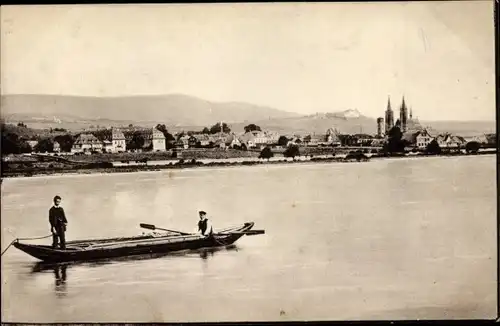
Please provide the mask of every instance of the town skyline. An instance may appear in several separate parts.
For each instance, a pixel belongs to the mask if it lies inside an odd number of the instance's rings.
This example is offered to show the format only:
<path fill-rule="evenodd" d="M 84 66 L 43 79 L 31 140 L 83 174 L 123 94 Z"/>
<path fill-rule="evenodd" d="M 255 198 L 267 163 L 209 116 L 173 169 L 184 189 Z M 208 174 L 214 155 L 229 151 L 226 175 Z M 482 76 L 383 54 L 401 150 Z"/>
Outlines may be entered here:
<path fill-rule="evenodd" d="M 2 6 L 2 94 L 50 94 L 108 97 L 186 94 L 215 102 L 241 102 L 267 106 L 304 115 L 355 109 L 367 116 L 375 118 L 380 117 L 389 94 L 395 102 L 404 95 L 420 120 L 495 120 L 494 91 L 493 4 L 486 1 L 447 2 L 294 4 L 150 5 L 16 6 Z"/>

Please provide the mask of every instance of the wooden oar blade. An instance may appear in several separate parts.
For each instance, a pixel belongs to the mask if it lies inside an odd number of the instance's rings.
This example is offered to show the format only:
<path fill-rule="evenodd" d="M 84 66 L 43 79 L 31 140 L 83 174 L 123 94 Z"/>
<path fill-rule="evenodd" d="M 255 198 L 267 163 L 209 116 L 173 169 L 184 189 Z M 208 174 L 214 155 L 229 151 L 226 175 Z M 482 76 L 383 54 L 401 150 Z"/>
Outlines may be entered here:
<path fill-rule="evenodd" d="M 143 228 L 151 230 L 155 230 L 156 229 L 155 225 L 148 224 L 142 223 L 141 222 L 140 227 Z"/>
<path fill-rule="evenodd" d="M 251 230 L 242 232 L 243 233 L 246 235 L 254 235 L 265 234 L 265 230 Z"/>
<path fill-rule="evenodd" d="M 239 231 L 229 232 L 219 233 L 222 235 L 227 235 L 231 234 L 240 235 L 238 234 L 244 235 L 251 236 L 249 235 L 254 235 L 265 234 L 265 230 L 250 230 L 248 231 Z"/>
<path fill-rule="evenodd" d="M 190 233 L 180 232 L 182 231 L 171 230 L 159 227 L 157 227 L 154 225 L 143 223 L 142 224 L 141 222 L 140 227 L 151 230 L 160 230 L 175 233 L 177 233 L 181 235 L 191 235 Z"/>

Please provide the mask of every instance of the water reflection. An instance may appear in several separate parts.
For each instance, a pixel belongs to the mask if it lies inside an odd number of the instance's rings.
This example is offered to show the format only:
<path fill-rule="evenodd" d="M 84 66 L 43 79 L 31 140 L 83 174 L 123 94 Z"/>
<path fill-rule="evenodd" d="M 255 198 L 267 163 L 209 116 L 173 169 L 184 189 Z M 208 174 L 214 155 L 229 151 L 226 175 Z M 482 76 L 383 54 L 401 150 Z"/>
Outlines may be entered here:
<path fill-rule="evenodd" d="M 38 262 L 32 266 L 32 274 L 48 272 L 52 270 L 55 276 L 57 285 L 61 285 L 66 283 L 67 273 L 67 269 L 78 266 L 97 267 L 108 265 L 115 263 L 135 261 L 139 261 L 156 259 L 168 257 L 186 257 L 199 256 L 201 259 L 206 260 L 213 257 L 215 253 L 223 251 L 237 251 L 241 250 L 235 244 L 224 247 L 204 248 L 195 250 L 189 250 L 178 252 L 166 253 L 150 254 L 124 257 L 91 261 L 57 263 Z"/>
<path fill-rule="evenodd" d="M 57 296 L 65 296 L 67 293 L 67 274 L 68 264 L 56 264 L 40 263 L 36 263 L 33 267 L 31 272 L 34 274 L 37 273 L 43 273 L 52 272 L 54 279 L 54 291 Z"/>
<path fill-rule="evenodd" d="M 214 256 L 215 253 L 221 251 L 239 251 L 238 247 L 235 244 L 224 247 L 218 247 L 202 249 L 198 250 L 199 252 L 199 256 L 204 260 L 206 260 Z"/>
<path fill-rule="evenodd" d="M 53 271 L 54 271 L 55 281 L 55 292 L 57 295 L 64 296 L 67 294 L 67 288 L 66 283 L 67 275 L 66 270 L 67 272 L 67 268 L 66 264 L 61 266 L 54 266 Z"/>

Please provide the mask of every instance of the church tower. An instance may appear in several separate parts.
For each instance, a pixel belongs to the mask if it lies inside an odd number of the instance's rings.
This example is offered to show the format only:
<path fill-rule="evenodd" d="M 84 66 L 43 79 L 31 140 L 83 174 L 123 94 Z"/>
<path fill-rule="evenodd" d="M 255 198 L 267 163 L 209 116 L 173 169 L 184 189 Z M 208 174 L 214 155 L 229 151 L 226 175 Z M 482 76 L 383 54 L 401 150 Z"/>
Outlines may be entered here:
<path fill-rule="evenodd" d="M 390 99 L 390 95 L 388 98 L 387 108 L 385 112 L 385 133 L 387 134 L 389 131 L 394 125 L 394 113 L 391 107 Z"/>
<path fill-rule="evenodd" d="M 377 118 L 377 136 L 381 138 L 383 135 L 383 125 L 384 119 L 382 117 L 378 117 L 380 118 Z"/>
<path fill-rule="evenodd" d="M 408 109 L 405 102 L 404 96 L 403 95 L 402 102 L 400 109 L 400 116 L 401 130 L 402 132 L 406 132 L 407 131 L 408 119 Z"/>

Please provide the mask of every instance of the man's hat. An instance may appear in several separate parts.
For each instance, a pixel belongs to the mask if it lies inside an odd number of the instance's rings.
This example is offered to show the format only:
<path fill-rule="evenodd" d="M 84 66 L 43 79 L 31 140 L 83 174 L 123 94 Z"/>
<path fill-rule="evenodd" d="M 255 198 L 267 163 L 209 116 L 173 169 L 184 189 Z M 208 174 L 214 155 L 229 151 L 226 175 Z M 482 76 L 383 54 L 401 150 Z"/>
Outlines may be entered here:
<path fill-rule="evenodd" d="M 204 211 L 199 211 L 199 214 L 204 215 L 206 215 L 206 212 Z"/>

